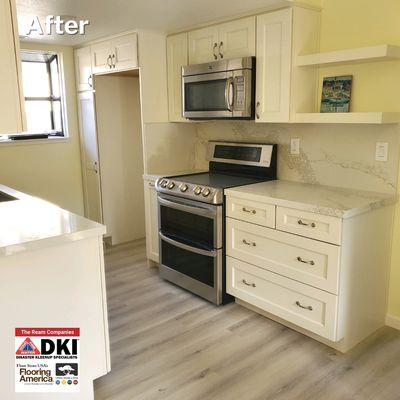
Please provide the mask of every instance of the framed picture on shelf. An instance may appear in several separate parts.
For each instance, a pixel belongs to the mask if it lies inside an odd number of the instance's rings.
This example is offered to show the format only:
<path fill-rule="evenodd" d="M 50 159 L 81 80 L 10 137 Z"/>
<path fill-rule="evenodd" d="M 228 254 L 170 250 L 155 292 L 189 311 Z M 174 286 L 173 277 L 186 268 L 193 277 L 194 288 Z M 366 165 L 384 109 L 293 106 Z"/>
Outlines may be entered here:
<path fill-rule="evenodd" d="M 342 113 L 350 111 L 350 106 L 352 83 L 353 78 L 350 74 L 346 76 L 342 76 L 328 77 L 323 78 L 322 91 L 320 113 Z"/>

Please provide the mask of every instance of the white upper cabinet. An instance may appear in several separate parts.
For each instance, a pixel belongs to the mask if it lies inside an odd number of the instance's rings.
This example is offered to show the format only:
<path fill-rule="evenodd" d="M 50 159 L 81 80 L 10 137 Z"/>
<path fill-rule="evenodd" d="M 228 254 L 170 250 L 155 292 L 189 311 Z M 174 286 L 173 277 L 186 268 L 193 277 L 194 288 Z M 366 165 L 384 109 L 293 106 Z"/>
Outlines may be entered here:
<path fill-rule="evenodd" d="M 189 32 L 189 64 L 193 64 L 213 61 L 224 58 L 231 58 L 251 56 L 255 56 L 255 17 L 249 17 L 217 25 L 196 30 Z"/>
<path fill-rule="evenodd" d="M 181 67 L 188 64 L 188 44 L 187 33 L 182 33 L 180 34 L 174 35 L 167 37 L 167 63 L 168 87 L 169 121 L 178 122 L 186 121 L 186 119 L 182 117 L 182 90 Z"/>
<path fill-rule="evenodd" d="M 102 73 L 115 72 L 125 70 L 133 69 L 138 67 L 137 42 L 137 34 L 133 33 L 97 43 L 91 46 L 92 68 L 94 74 Z"/>
<path fill-rule="evenodd" d="M 124 70 L 136 68 L 138 67 L 137 37 L 137 34 L 130 34 L 115 38 L 112 42 L 112 46 L 113 50 L 112 59 L 113 68 L 117 70 Z"/>
<path fill-rule="evenodd" d="M 91 59 L 91 51 L 90 47 L 86 47 L 75 50 L 75 60 L 76 80 L 77 90 L 82 91 L 91 90 L 93 86 L 92 72 Z"/>
<path fill-rule="evenodd" d="M 2 100 L 0 110 L 0 134 L 13 133 L 21 132 L 25 129 L 24 106 L 23 108 L 24 100 L 22 93 L 21 72 L 21 67 L 19 51 L 19 40 L 17 31 L 16 12 L 13 0 L 0 0 L 0 51 L 2 55 L 2 61 L 0 64 L 0 92 Z"/>
<path fill-rule="evenodd" d="M 257 63 L 256 68 L 257 72 L 256 79 L 256 122 L 288 122 L 290 115 L 291 54 L 292 44 L 292 9 L 289 8 L 261 15 L 257 17 L 257 47 L 256 51 Z"/>
<path fill-rule="evenodd" d="M 192 64 L 202 63 L 217 60 L 218 58 L 218 28 L 215 26 L 205 28 L 196 30 L 189 32 L 189 63 Z"/>
<path fill-rule="evenodd" d="M 218 49 L 220 57 L 228 59 L 251 56 L 255 56 L 256 52 L 256 43 L 255 36 L 256 22 L 255 17 L 249 17 L 226 23 L 219 25 L 219 47 Z"/>

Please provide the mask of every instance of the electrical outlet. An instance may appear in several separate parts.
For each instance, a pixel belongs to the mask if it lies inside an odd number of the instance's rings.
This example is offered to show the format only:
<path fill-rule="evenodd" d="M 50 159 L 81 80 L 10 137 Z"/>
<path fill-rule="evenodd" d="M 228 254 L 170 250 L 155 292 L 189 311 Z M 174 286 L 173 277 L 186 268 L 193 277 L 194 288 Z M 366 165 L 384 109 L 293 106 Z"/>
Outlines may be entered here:
<path fill-rule="evenodd" d="M 290 151 L 292 155 L 299 155 L 300 151 L 300 139 L 298 138 L 291 138 L 291 144 Z"/>
<path fill-rule="evenodd" d="M 386 162 L 388 159 L 388 143 L 386 142 L 376 142 L 376 146 L 375 159 L 377 161 L 381 161 Z"/>

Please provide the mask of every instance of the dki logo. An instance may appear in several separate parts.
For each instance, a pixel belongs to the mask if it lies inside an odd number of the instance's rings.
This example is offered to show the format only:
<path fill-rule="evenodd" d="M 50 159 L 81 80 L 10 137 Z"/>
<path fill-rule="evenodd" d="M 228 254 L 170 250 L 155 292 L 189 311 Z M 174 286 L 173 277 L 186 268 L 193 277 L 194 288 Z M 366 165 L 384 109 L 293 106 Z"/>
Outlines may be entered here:
<path fill-rule="evenodd" d="M 49 355 L 55 353 L 58 355 L 78 355 L 78 339 L 58 339 L 54 340 L 50 339 L 41 339 L 41 348 L 40 350 L 42 355 Z"/>
<path fill-rule="evenodd" d="M 71 35 L 84 35 L 85 33 L 86 26 L 90 24 L 90 20 L 77 20 L 73 19 L 65 20 L 60 16 L 48 15 L 44 18 L 44 29 L 43 26 L 43 22 L 41 22 L 39 16 L 33 16 L 27 23 L 25 36 L 26 34 L 28 36 L 32 34 L 43 35 L 51 35 L 53 32 L 53 28 L 55 28 L 55 33 L 58 35 L 62 35 L 66 34 Z"/>

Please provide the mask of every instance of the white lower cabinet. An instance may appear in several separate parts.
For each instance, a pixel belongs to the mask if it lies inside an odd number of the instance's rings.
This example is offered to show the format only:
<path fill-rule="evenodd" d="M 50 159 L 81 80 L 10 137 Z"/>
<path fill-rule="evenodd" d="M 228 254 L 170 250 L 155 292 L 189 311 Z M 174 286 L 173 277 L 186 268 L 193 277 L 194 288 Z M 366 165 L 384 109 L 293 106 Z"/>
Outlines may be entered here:
<path fill-rule="evenodd" d="M 342 338 L 337 335 L 338 296 L 336 296 L 266 270 L 227 256 L 227 291 L 231 294 L 277 316 L 328 339 L 334 342 Z"/>
<path fill-rule="evenodd" d="M 280 206 L 283 199 L 270 198 L 267 194 L 264 202 L 260 195 L 255 196 L 239 188 L 227 194 L 226 227 L 226 290 L 241 304 L 318 340 L 342 352 L 348 351 L 385 324 L 388 270 L 390 259 L 391 227 L 393 216 L 393 206 L 386 206 L 341 218 L 324 214 Z"/>
<path fill-rule="evenodd" d="M 144 182 L 145 210 L 146 232 L 146 248 L 147 258 L 152 261 L 159 263 L 159 251 L 158 228 L 158 212 L 157 193 L 155 187 L 155 181 L 151 179 L 145 179 Z"/>

